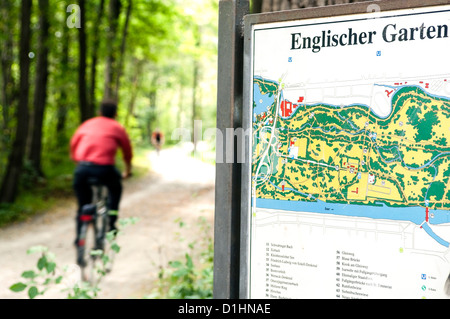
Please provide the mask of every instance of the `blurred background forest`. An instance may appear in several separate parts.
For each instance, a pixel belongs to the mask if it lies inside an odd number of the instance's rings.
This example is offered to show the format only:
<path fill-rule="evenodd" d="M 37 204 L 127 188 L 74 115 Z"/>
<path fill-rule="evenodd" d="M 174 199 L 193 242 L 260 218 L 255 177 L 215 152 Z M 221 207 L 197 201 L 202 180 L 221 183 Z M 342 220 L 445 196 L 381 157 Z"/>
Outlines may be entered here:
<path fill-rule="evenodd" d="M 0 0 L 0 226 L 47 206 L 50 199 L 72 195 L 71 176 L 74 166 L 69 157 L 69 139 L 81 122 L 98 114 L 98 105 L 103 98 L 113 97 L 120 103 L 118 120 L 128 130 L 137 154 L 151 149 L 150 138 L 152 132 L 158 127 L 165 135 L 166 145 L 178 143 L 181 136 L 173 132 L 188 132 L 193 136 L 195 120 L 201 120 L 201 129 L 216 127 L 218 0 Z M 356 2 L 355 0 L 252 0 L 250 4 L 252 13 L 265 12 Z M 202 159 L 214 161 L 214 142 L 212 138 L 205 143 L 210 156 Z"/>
<path fill-rule="evenodd" d="M 215 127 L 217 54 L 217 27 L 218 1 L 214 0 L 73 0 L 0 0 L 0 225 L 37 208 L 52 197 L 72 195 L 71 176 L 74 166 L 69 157 L 69 140 L 81 122 L 98 114 L 98 105 L 103 98 L 117 98 L 119 105 L 118 121 L 127 128 L 136 150 L 149 148 L 151 132 L 158 127 L 166 136 L 166 144 L 179 143 L 171 138 L 171 134 L 177 127 L 192 131 L 193 120 L 201 119 L 203 128 Z"/>

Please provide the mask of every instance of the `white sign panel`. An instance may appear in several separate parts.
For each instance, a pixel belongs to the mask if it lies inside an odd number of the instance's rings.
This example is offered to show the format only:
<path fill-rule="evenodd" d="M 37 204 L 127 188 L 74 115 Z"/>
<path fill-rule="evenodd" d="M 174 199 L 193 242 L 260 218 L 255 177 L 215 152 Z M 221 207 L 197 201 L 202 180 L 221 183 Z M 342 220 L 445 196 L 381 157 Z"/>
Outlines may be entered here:
<path fill-rule="evenodd" d="M 448 55 L 450 44 L 450 6 L 414 9 L 252 25 L 252 124 L 250 279 L 249 296 L 253 298 L 448 298 L 450 294 L 448 283 L 450 270 L 450 66 Z"/>

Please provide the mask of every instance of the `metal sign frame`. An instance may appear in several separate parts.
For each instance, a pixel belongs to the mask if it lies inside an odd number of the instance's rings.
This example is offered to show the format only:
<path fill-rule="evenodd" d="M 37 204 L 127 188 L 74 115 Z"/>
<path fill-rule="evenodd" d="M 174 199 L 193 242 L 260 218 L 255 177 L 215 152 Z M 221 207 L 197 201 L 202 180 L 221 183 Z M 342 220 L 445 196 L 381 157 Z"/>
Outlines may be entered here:
<path fill-rule="evenodd" d="M 382 12 L 395 10 L 430 7 L 450 4 L 450 0 L 431 0 L 427 1 L 419 0 L 381 0 L 367 2 L 311 8 L 270 13 L 246 15 L 244 18 L 244 58 L 243 81 L 244 86 L 243 91 L 242 128 L 246 131 L 251 130 L 252 116 L 252 109 L 248 106 L 252 104 L 253 80 L 253 70 L 252 66 L 253 46 L 253 36 L 252 27 L 258 24 L 291 21 L 316 18 L 346 16 L 354 14 L 362 14 L 367 13 L 369 18 L 372 12 Z M 252 143 L 251 138 L 251 134 L 247 134 L 246 145 L 246 155 L 245 162 L 242 166 L 241 193 L 241 204 L 240 209 L 241 213 L 240 226 L 240 254 L 239 287 L 239 297 L 244 299 L 249 298 L 250 278 L 251 267 L 250 256 L 251 242 L 250 244 L 251 226 L 251 164 L 252 166 L 251 149 Z"/>
<path fill-rule="evenodd" d="M 244 15 L 249 13 L 249 0 L 219 0 L 219 31 L 217 105 L 217 129 L 220 134 L 216 138 L 216 149 L 217 155 L 215 193 L 214 244 L 214 271 L 213 294 L 215 299 L 239 299 L 240 261 L 240 206 L 241 184 L 241 165 L 235 159 L 235 150 L 234 139 L 220 139 L 226 136 L 228 131 L 242 127 L 243 51 L 242 23 Z M 228 162 L 223 160 L 224 155 L 233 160 Z"/>

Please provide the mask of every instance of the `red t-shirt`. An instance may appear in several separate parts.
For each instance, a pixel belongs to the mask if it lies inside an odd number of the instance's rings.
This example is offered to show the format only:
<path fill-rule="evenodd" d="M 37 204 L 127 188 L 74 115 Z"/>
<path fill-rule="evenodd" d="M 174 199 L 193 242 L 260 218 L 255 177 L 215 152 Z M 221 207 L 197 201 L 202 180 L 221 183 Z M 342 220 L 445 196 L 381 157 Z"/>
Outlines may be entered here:
<path fill-rule="evenodd" d="M 130 140 L 125 130 L 116 120 L 101 116 L 86 120 L 77 130 L 71 140 L 70 147 L 71 158 L 76 162 L 85 161 L 91 162 L 100 165 L 114 165 L 117 149 L 121 148 L 125 163 L 131 163 L 132 155 L 132 149 Z"/>

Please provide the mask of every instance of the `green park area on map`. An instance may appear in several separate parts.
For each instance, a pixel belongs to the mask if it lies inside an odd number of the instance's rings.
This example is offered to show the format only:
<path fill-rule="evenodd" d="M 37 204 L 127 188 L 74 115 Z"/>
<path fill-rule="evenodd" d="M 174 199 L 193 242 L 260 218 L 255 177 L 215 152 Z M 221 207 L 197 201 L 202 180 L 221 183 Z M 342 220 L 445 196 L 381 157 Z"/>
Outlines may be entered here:
<path fill-rule="evenodd" d="M 449 177 L 450 173 L 450 147 L 449 143 L 450 127 L 450 99 L 430 95 L 424 88 L 414 85 L 385 86 L 385 93 L 391 102 L 391 112 L 384 118 L 378 116 L 368 106 L 355 103 L 350 105 L 306 104 L 302 95 L 293 101 L 284 100 L 280 83 L 270 80 L 254 77 L 253 148 L 252 172 L 257 198 L 297 201 L 317 201 L 374 205 L 381 202 L 394 207 L 428 206 L 432 209 L 450 209 Z M 257 107 L 263 100 L 269 102 L 265 108 Z"/>

